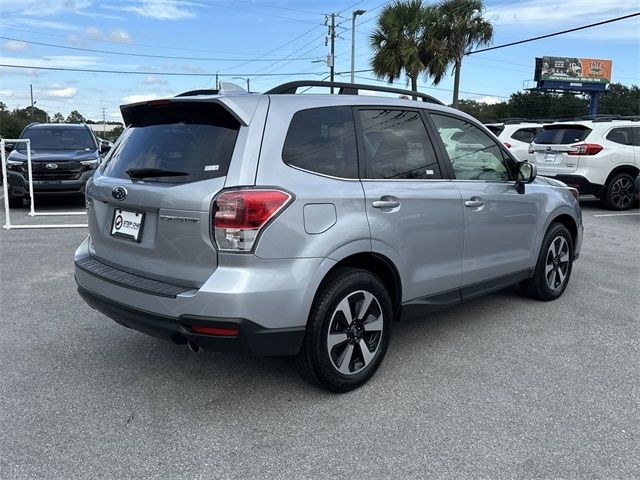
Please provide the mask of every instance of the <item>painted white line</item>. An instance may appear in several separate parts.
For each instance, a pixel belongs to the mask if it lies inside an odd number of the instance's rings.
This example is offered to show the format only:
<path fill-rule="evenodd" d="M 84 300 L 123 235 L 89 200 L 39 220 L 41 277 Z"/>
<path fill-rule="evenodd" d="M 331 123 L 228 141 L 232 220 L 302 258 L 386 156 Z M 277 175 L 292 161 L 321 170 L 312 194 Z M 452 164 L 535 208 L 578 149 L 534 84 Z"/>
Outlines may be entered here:
<path fill-rule="evenodd" d="M 638 213 L 622 213 L 602 214 L 594 214 L 593 217 L 602 217 L 621 216 L 635 216 L 640 215 L 640 212 L 636 212 Z"/>

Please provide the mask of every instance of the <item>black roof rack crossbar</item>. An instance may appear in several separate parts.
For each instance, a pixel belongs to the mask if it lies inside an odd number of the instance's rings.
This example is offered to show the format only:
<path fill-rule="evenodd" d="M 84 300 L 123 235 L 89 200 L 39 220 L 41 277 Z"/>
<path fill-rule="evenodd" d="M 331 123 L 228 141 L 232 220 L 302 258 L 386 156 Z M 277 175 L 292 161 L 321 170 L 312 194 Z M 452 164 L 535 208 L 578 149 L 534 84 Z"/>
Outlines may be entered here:
<path fill-rule="evenodd" d="M 444 103 L 432 96 L 423 93 L 402 89 L 373 85 L 359 84 L 355 84 L 343 82 L 336 82 L 313 80 L 300 80 L 285 83 L 275 87 L 264 93 L 267 94 L 296 94 L 299 88 L 312 87 L 331 87 L 339 89 L 338 94 L 349 95 L 358 95 L 360 90 L 393 93 L 406 96 L 409 98 L 414 97 L 419 98 L 423 101 L 440 105 L 444 105 Z"/>

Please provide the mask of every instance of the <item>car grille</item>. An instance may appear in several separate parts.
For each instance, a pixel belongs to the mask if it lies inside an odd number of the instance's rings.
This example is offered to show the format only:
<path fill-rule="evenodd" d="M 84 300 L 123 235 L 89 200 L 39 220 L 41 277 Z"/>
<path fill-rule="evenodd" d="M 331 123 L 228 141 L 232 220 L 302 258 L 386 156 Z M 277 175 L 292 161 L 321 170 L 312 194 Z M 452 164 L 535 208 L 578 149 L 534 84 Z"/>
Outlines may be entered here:
<path fill-rule="evenodd" d="M 80 178 L 84 166 L 78 161 L 50 162 L 32 162 L 32 174 L 33 180 L 74 180 Z M 25 164 L 20 166 L 20 170 L 26 180 L 28 177 L 28 166 Z M 56 168 L 47 168 L 47 165 L 56 165 Z"/>

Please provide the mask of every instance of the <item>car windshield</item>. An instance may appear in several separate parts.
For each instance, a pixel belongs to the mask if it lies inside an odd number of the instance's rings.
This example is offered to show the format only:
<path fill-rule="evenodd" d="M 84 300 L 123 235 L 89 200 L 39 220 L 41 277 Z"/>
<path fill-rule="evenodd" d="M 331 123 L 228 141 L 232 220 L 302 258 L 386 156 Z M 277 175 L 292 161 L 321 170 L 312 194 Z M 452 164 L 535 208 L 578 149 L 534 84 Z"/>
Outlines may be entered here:
<path fill-rule="evenodd" d="M 95 143 L 89 131 L 85 128 L 36 127 L 27 129 L 22 138 L 30 139 L 31 146 L 31 150 L 92 150 L 96 149 Z M 18 150 L 26 150 L 26 143 L 19 143 Z"/>

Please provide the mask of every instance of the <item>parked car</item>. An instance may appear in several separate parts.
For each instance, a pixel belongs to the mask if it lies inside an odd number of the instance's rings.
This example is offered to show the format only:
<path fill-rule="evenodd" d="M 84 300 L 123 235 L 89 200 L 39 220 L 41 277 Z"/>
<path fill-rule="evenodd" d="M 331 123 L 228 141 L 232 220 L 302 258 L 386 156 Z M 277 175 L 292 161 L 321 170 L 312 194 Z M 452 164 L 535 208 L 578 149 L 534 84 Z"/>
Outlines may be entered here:
<path fill-rule="evenodd" d="M 518 160 L 525 161 L 533 161 L 533 155 L 529 153 L 529 149 L 530 145 L 542 130 L 544 123 L 524 120 L 526 119 L 518 119 L 514 120 L 507 120 L 502 123 L 485 124 L 511 152 Z"/>
<path fill-rule="evenodd" d="M 45 124 L 33 123 L 24 128 L 20 138 L 29 138 L 31 143 L 32 177 L 34 194 L 44 193 L 53 194 L 84 194 L 85 185 L 99 164 L 101 153 L 106 153 L 109 148 L 105 146 L 99 146 L 95 137 L 90 128 L 84 124 Z M 10 207 L 15 208 L 22 207 L 25 199 L 29 199 L 29 187 L 26 143 L 19 142 L 7 159 L 7 176 L 8 196 Z"/>
<path fill-rule="evenodd" d="M 198 350 L 296 356 L 299 371 L 308 381 L 341 393 L 365 383 L 377 370 L 388 348 L 394 320 L 423 316 L 433 311 L 518 283 L 529 296 L 542 300 L 556 300 L 565 290 L 581 245 L 582 219 L 576 191 L 555 180 L 536 177 L 535 165 L 518 161 L 482 124 L 422 93 L 419 101 L 357 94 L 361 89 L 415 95 L 406 91 L 376 86 L 312 81 L 291 82 L 260 95 L 193 95 L 131 104 L 120 107 L 127 129 L 87 186 L 89 236 L 75 252 L 75 276 L 80 294 L 88 304 L 124 326 Z M 332 86 L 343 94 L 296 94 L 297 89 L 312 86 Z"/>
<path fill-rule="evenodd" d="M 592 194 L 600 198 L 606 207 L 613 210 L 626 210 L 633 204 L 635 188 L 634 180 L 640 171 L 640 125 L 638 121 L 628 120 L 615 120 L 607 117 L 601 119 L 564 122 L 558 122 L 544 126 L 543 130 L 531 145 L 530 152 L 534 155 L 539 174 L 558 179 L 579 190 L 581 194 Z"/>

